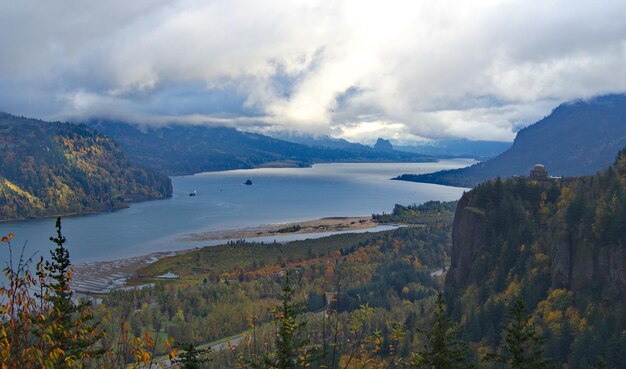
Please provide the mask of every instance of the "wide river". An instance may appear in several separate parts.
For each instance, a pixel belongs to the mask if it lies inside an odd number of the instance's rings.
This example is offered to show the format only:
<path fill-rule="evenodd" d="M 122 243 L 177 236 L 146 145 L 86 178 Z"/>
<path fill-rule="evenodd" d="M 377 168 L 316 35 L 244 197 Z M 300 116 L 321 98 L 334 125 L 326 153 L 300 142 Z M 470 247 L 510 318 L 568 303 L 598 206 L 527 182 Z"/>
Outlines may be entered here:
<path fill-rule="evenodd" d="M 176 239 L 183 235 L 197 232 L 255 227 L 264 224 L 306 220 L 335 216 L 357 216 L 391 211 L 395 203 L 404 204 L 422 203 L 429 200 L 454 200 L 459 198 L 465 189 L 445 186 L 388 180 L 403 173 L 423 173 L 472 165 L 475 161 L 466 159 L 455 159 L 429 163 L 355 163 L 319 164 L 309 168 L 271 168 L 204 173 L 188 176 L 173 177 L 173 196 L 169 199 L 132 204 L 129 208 L 109 213 L 63 218 L 63 230 L 74 263 L 111 260 L 163 251 L 184 249 L 203 245 L 182 242 Z M 13 249 L 19 248 L 26 241 L 29 254 L 37 250 L 47 253 L 52 244 L 48 239 L 54 232 L 54 218 L 0 223 L 0 235 L 14 232 Z M 0 252 L 3 267 L 8 257 L 8 251 L 4 246 Z M 248 186 L 242 184 L 249 179 L 254 183 Z M 198 196 L 190 197 L 189 193 L 195 190 Z"/>

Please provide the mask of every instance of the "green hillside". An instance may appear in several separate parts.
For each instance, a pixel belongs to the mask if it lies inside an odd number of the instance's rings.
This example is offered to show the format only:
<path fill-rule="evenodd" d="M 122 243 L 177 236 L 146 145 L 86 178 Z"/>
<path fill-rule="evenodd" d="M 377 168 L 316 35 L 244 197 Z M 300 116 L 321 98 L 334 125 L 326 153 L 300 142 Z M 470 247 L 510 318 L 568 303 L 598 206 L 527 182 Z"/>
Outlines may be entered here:
<path fill-rule="evenodd" d="M 214 126 L 197 126 L 177 124 L 158 127 L 140 127 L 122 122 L 102 120 L 93 120 L 86 123 L 92 128 L 111 137 L 122 146 L 136 162 L 146 167 L 172 175 L 183 175 L 209 171 L 215 171 L 264 167 L 296 167 L 309 166 L 315 163 L 340 162 L 422 162 L 435 161 L 432 157 L 419 154 L 396 151 L 379 151 L 360 145 L 348 144 L 341 147 L 328 147 L 310 146 L 286 141 L 259 134 L 239 131 L 233 128 Z"/>
<path fill-rule="evenodd" d="M 55 122 L 51 123 L 4 114 L 0 114 L 0 199 L 0 220 L 42 217 L 63 214 L 108 211 L 126 206 L 130 202 L 171 197 L 171 182 L 165 175 L 137 167 L 117 144 L 107 137 L 95 133 L 86 126 Z"/>
<path fill-rule="evenodd" d="M 499 333 L 507 305 L 514 295 L 520 294 L 528 307 L 533 310 L 533 320 L 543 334 L 546 342 L 546 353 L 558 367 L 567 363 L 571 369 L 590 368 L 598 356 L 606 357 L 608 367 L 618 367 L 625 362 L 626 340 L 626 150 L 622 150 L 613 166 L 595 175 L 567 180 L 537 182 L 522 178 L 486 182 L 465 194 L 459 202 L 454 222 L 451 267 L 446 279 L 446 289 L 454 317 L 462 323 L 463 335 L 485 347 L 494 347 L 499 340 Z"/>
<path fill-rule="evenodd" d="M 504 178 L 519 175 L 527 175 L 532 167 L 538 163 L 544 164 L 551 176 L 573 176 L 590 175 L 610 165 L 618 151 L 626 145 L 626 95 L 606 95 L 587 100 L 579 100 L 562 104 L 555 109 L 549 116 L 519 131 L 511 148 L 493 159 L 465 168 L 418 175 L 412 174 L 404 174 L 396 179 L 465 187 L 473 187 L 484 181 L 498 177 Z"/>

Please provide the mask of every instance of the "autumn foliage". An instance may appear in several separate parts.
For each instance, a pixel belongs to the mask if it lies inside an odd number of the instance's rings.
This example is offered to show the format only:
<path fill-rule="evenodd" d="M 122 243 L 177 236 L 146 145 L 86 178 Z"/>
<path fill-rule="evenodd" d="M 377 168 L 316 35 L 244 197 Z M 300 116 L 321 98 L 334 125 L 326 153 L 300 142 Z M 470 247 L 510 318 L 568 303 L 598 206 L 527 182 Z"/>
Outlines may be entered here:
<path fill-rule="evenodd" d="M 11 232 L 1 238 L 1 245 L 8 248 L 10 256 L 4 271 L 6 282 L 0 289 L 0 351 L 1 369 L 19 369 L 104 368 L 110 369 L 119 368 L 147 367 L 163 363 L 156 360 L 154 355 L 157 341 L 149 331 L 141 337 L 133 337 L 128 334 L 128 323 L 121 321 L 122 334 L 107 338 L 109 332 L 100 329 L 91 305 L 87 302 L 76 299 L 71 289 L 72 271 L 68 250 L 64 247 L 65 239 L 61 232 L 61 223 L 59 218 L 56 225 L 57 231 L 56 236 L 50 238 L 56 246 L 51 252 L 51 258 L 48 262 L 41 257 L 34 265 L 33 257 L 24 255 L 26 248 L 22 245 L 19 255 L 15 255 L 12 243 L 14 236 Z M 165 349 L 175 356 L 171 339 L 165 339 Z"/>

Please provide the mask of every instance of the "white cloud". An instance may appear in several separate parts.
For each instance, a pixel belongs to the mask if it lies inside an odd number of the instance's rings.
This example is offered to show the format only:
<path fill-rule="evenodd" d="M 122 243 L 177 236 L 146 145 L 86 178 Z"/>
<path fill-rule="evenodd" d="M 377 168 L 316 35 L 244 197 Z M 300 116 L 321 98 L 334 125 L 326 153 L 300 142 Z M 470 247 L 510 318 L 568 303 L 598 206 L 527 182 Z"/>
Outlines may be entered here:
<path fill-rule="evenodd" d="M 389 138 L 461 137 L 511 140 L 515 130 L 546 115 L 558 102 L 602 93 L 626 91 L 626 4 L 622 1 L 451 1 L 281 1 L 227 0 L 146 1 L 110 1 L 103 3 L 65 1 L 45 2 L 24 1 L 7 3 L 0 15 L 0 110 L 42 117 L 69 118 L 107 115 L 148 122 L 174 120 L 250 127 L 268 123 L 274 128 L 333 134 L 366 142 L 380 135 Z"/>

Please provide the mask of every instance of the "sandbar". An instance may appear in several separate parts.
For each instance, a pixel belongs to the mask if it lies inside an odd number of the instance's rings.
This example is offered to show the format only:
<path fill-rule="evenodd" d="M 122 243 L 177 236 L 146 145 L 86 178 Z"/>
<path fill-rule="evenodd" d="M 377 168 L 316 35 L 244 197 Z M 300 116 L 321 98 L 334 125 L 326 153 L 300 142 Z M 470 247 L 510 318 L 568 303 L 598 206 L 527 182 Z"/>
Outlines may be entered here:
<path fill-rule="evenodd" d="M 269 236 L 296 234 L 306 234 L 326 232 L 341 232 L 362 230 L 379 226 L 369 215 L 360 217 L 329 217 L 320 219 L 276 224 L 267 224 L 252 228 L 216 231 L 189 234 L 179 237 L 177 241 L 190 242 L 196 242 L 222 240 L 233 240 Z M 74 266 L 72 285 L 75 292 L 83 294 L 104 294 L 116 289 L 124 288 L 127 280 L 139 269 L 162 258 L 193 251 L 193 249 L 175 251 L 157 252 L 145 255 L 116 260 L 86 263 Z"/>

